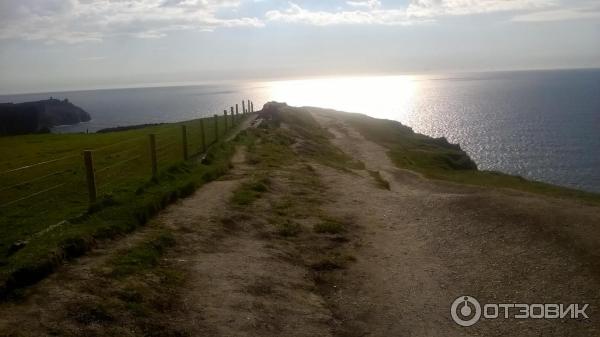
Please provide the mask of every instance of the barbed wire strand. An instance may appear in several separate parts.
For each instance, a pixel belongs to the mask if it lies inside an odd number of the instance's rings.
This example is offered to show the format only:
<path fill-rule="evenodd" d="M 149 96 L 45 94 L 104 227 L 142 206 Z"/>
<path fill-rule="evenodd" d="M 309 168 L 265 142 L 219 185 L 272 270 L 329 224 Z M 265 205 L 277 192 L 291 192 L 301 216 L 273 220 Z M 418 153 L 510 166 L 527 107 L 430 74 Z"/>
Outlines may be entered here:
<path fill-rule="evenodd" d="M 134 157 L 120 161 L 111 165 L 109 165 L 103 168 L 95 170 L 95 173 L 99 173 L 103 172 L 107 170 L 123 164 L 131 161 L 136 160 L 142 157 L 142 155 L 139 155 Z"/>
<path fill-rule="evenodd" d="M 40 212 L 36 214 L 39 216 L 49 213 L 53 207 L 48 207 L 47 204 L 55 204 L 54 200 L 50 198 L 46 198 L 35 203 Z M 87 209 L 87 199 L 88 195 L 87 192 L 83 193 L 76 192 L 82 199 L 83 197 L 86 202 L 76 204 L 79 209 L 83 210 Z M 65 200 L 64 203 L 68 202 L 69 206 L 62 209 L 62 213 L 67 214 L 69 213 L 69 211 L 77 208 L 71 200 Z M 31 207 L 21 207 L 19 211 L 15 213 L 11 213 L 11 216 L 17 216 L 22 214 L 25 212 L 31 212 Z M 62 188 L 67 189 L 69 184 L 65 184 Z M 75 191 L 71 191 L 72 194 Z"/>
<path fill-rule="evenodd" d="M 140 152 L 138 151 L 142 150 L 140 145 L 140 148 L 136 148 L 136 147 L 131 148 L 121 151 L 115 153 L 111 153 L 104 155 L 107 156 L 120 156 L 124 154 L 125 153 L 137 151 Z"/>
<path fill-rule="evenodd" d="M 0 205 L 0 208 L 6 207 L 16 203 L 33 197 L 56 189 L 61 187 L 65 185 L 67 183 L 62 183 L 52 187 L 39 191 L 29 195 Z"/>
<path fill-rule="evenodd" d="M 107 149 L 115 146 L 120 145 L 138 140 L 140 140 L 147 137 L 148 136 L 142 136 L 138 137 L 121 141 L 116 143 L 111 144 L 101 147 L 93 149 L 90 150 L 97 152 L 103 151 Z"/>
<path fill-rule="evenodd" d="M 59 158 L 41 162 L 36 163 L 24 166 L 21 167 L 0 172 L 0 175 L 11 173 L 43 165 L 49 164 L 67 159 L 73 158 L 79 156 L 76 154 L 72 155 L 71 155 Z"/>
<path fill-rule="evenodd" d="M 52 176 L 57 175 L 68 172 L 69 170 L 68 168 L 67 170 L 57 171 L 38 177 L 19 183 L 6 187 L 0 189 L 0 193 L 1 192 L 14 188 L 24 185 L 34 182 L 39 181 Z"/>
<path fill-rule="evenodd" d="M 35 167 L 60 161 L 67 159 L 74 158 L 79 156 L 79 154 L 75 154 L 63 157 L 46 161 L 36 163 L 27 165 L 20 167 L 0 172 L 0 175 L 2 175 L 19 171 Z M 99 152 L 115 146 L 120 145 L 142 139 L 148 136 L 141 136 L 132 139 L 128 139 L 123 141 L 111 144 L 98 148 L 92 149 L 92 151 Z M 163 134 L 171 131 L 175 131 L 175 129 L 171 130 L 167 130 L 163 132 L 157 134 Z"/>

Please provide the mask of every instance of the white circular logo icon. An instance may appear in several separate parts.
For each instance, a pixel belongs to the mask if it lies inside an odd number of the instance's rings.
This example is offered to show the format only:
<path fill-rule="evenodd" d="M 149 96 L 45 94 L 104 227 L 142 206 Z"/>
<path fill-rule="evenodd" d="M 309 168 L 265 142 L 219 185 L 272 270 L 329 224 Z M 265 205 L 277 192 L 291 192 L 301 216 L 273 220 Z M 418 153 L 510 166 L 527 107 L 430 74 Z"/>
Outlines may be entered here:
<path fill-rule="evenodd" d="M 469 296 L 460 296 L 452 303 L 451 310 L 451 314 L 454 321 L 458 324 L 462 326 L 466 327 L 470 326 L 474 324 L 480 319 L 481 315 L 481 306 L 479 302 L 473 297 Z"/>

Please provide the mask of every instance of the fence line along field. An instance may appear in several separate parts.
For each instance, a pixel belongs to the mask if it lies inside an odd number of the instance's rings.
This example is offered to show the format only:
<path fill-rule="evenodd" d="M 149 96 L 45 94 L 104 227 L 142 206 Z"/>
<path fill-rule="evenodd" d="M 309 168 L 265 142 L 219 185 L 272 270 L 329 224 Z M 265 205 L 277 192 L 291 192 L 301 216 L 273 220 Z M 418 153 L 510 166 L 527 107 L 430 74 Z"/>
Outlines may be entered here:
<path fill-rule="evenodd" d="M 232 107 L 232 113 L 219 115 L 177 123 L 165 124 L 113 132 L 86 134 L 47 134 L 0 137 L 0 269 L 8 264 L 11 255 L 27 244 L 31 238 L 43 235 L 58 223 L 81 216 L 96 204 L 115 202 L 120 196 L 140 193 L 140 188 L 188 159 L 196 159 L 224 136 L 242 117 L 246 110 L 234 112 Z M 92 167 L 86 167 L 84 152 L 89 152 Z"/>

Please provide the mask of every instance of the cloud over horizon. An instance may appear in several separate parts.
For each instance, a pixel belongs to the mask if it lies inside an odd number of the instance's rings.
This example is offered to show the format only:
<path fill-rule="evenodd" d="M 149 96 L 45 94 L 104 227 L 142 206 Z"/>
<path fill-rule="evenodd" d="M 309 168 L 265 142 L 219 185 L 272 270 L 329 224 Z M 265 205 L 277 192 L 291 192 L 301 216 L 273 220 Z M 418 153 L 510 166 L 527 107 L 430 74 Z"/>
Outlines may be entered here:
<path fill-rule="evenodd" d="M 108 87 L 121 84 L 175 82 L 255 78 L 278 78 L 330 74 L 352 75 L 356 74 L 405 73 L 556 68 L 600 67 L 600 3 L 596 0 L 246 0 L 0 0 L 0 92 L 21 92 L 86 87 Z"/>
<path fill-rule="evenodd" d="M 105 37 L 118 36 L 127 36 L 141 38 L 163 38 L 168 32 L 187 30 L 211 31 L 219 27 L 238 27 L 242 26 L 255 27 L 263 26 L 262 21 L 255 17 L 219 18 L 216 14 L 219 10 L 238 7 L 241 1 L 235 0 L 99 0 L 79 1 L 75 0 L 24 0 L 14 3 L 0 2 L 0 39 L 42 40 L 46 42 L 61 42 L 72 43 L 94 41 L 102 41 Z"/>
<path fill-rule="evenodd" d="M 295 1 L 283 5 L 279 2 L 264 0 L 22 0 L 17 2 L 9 1 L 0 1 L 0 39 L 14 39 L 43 41 L 47 43 L 61 42 L 70 43 L 101 41 L 109 37 L 160 38 L 177 31 L 213 31 L 218 28 L 245 27 L 260 28 L 273 22 L 322 26 L 346 24 L 369 25 L 408 25 L 426 22 L 434 22 L 444 17 L 499 13 L 511 13 L 513 21 L 532 22 L 600 18 L 600 6 L 589 1 L 579 0 L 568 2 L 557 0 L 411 0 L 404 6 L 386 4 L 380 0 L 358 0 L 338 1 L 336 5 L 323 9 L 313 9 L 309 2 Z M 251 15 L 241 13 L 238 9 L 243 5 L 251 6 L 255 4 L 267 4 L 271 7 L 262 13 Z"/>
<path fill-rule="evenodd" d="M 294 2 L 289 2 L 288 8 L 281 10 L 273 10 L 266 12 L 265 17 L 267 21 L 309 24 L 320 26 L 346 24 L 407 25 L 426 22 L 432 22 L 442 17 L 453 16 L 462 16 L 503 12 L 516 13 L 512 21 L 545 21 L 596 18 L 600 12 L 597 6 L 588 6 L 574 7 L 572 4 L 568 6 L 556 0 L 411 0 L 406 8 L 398 7 L 386 7 L 378 0 L 369 0 L 365 1 L 345 1 L 349 8 L 333 11 L 314 11 L 301 6 Z"/>

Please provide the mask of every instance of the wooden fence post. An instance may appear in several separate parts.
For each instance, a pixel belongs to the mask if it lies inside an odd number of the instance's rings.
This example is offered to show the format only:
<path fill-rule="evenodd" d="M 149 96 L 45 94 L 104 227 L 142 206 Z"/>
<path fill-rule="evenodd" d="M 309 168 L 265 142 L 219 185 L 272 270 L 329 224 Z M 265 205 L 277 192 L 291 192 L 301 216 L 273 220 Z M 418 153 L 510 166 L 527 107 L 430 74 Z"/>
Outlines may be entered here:
<path fill-rule="evenodd" d="M 215 137 L 215 142 L 218 142 L 219 138 L 218 118 L 218 115 L 216 114 L 214 115 L 214 119 Z"/>
<path fill-rule="evenodd" d="M 187 133 L 187 129 L 186 125 L 182 125 L 181 127 L 182 135 L 182 140 L 183 156 L 184 160 L 188 161 L 188 148 Z"/>
<path fill-rule="evenodd" d="M 158 170 L 157 160 L 156 145 L 156 138 L 155 134 L 150 134 L 149 136 L 150 148 L 150 153 L 152 172 L 152 176 L 153 178 L 157 178 Z"/>
<path fill-rule="evenodd" d="M 234 108 L 232 105 L 230 108 L 232 129 L 235 123 Z"/>
<path fill-rule="evenodd" d="M 224 132 L 226 133 L 228 129 L 228 114 L 227 110 L 224 110 L 224 116 L 225 124 L 224 122 L 225 128 Z"/>
<path fill-rule="evenodd" d="M 88 188 L 89 201 L 92 203 L 96 202 L 97 197 L 97 193 L 96 180 L 94 168 L 92 150 L 84 150 L 83 153 L 86 172 L 86 177 Z"/>
<path fill-rule="evenodd" d="M 201 138 L 202 152 L 205 153 L 206 151 L 206 140 L 205 133 L 204 120 L 202 119 L 200 119 Z"/>
<path fill-rule="evenodd" d="M 254 109 L 253 102 L 250 102 L 251 106 L 251 112 L 254 112 Z"/>
<path fill-rule="evenodd" d="M 236 117 L 239 117 L 239 106 L 236 102 L 235 107 L 235 113 Z"/>
<path fill-rule="evenodd" d="M 251 112 L 252 112 L 251 109 L 250 101 L 248 98 L 247 103 L 248 111 Z"/>
<path fill-rule="evenodd" d="M 242 109 L 244 115 L 246 113 L 246 109 L 245 102 L 243 99 L 242 104 Z"/>

